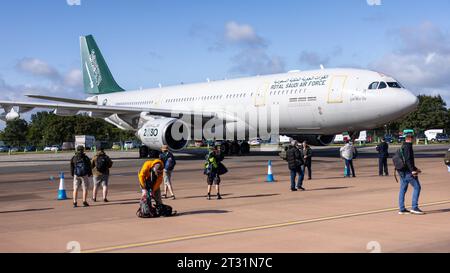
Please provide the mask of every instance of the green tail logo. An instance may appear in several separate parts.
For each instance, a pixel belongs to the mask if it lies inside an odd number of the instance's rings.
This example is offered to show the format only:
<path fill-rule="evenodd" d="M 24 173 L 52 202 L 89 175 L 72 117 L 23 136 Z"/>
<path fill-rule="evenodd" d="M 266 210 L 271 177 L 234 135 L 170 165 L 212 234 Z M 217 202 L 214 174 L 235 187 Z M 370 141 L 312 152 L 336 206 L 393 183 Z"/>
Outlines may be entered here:
<path fill-rule="evenodd" d="M 124 91 L 124 89 L 120 87 L 114 79 L 98 47 L 92 35 L 85 36 L 80 36 L 80 46 L 82 62 L 83 79 L 85 92 L 89 94 L 104 94 L 108 93 Z"/>

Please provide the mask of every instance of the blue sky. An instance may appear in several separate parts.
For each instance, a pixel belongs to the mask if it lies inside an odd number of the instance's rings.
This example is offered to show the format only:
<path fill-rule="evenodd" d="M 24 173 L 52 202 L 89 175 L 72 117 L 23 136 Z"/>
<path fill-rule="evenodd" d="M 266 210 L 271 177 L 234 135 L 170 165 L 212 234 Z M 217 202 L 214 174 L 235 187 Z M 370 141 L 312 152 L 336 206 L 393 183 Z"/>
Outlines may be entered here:
<path fill-rule="evenodd" d="M 392 75 L 416 93 L 441 94 L 450 104 L 450 22 L 449 17 L 450 1 L 364 0 L 273 1 L 253 0 L 204 1 L 196 0 L 165 1 L 81 0 L 79 5 L 69 5 L 73 0 L 27 1 L 4 1 L 0 10 L 0 99 L 25 100 L 24 93 L 35 93 L 80 98 L 84 97 L 81 81 L 78 36 L 88 34 L 93 34 L 118 83 L 127 90 L 142 87 L 156 87 L 159 83 L 166 85 L 236 77 L 281 72 L 296 69 L 316 69 L 322 63 L 327 67 L 357 67 L 378 70 Z M 382 5 L 369 5 L 368 2 L 378 2 Z"/>

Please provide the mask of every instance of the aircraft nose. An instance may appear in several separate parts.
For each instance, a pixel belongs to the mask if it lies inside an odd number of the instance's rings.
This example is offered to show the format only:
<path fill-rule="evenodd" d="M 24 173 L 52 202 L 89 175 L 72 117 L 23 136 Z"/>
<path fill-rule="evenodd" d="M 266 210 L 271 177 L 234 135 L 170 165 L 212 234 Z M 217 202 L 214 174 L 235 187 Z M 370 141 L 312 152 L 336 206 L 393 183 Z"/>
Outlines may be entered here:
<path fill-rule="evenodd" d="M 419 102 L 419 101 L 418 97 L 408 90 L 406 90 L 406 93 L 403 99 L 404 99 L 403 105 L 404 104 L 405 111 L 410 112 L 414 111 L 417 109 Z"/>

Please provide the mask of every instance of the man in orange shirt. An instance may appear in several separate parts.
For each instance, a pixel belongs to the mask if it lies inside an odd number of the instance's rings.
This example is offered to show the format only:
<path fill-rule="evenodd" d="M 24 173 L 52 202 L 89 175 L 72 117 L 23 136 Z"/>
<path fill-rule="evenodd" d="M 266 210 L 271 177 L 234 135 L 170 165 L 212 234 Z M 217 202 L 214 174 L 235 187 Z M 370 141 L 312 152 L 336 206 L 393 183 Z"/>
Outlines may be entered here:
<path fill-rule="evenodd" d="M 154 160 L 149 160 L 144 163 L 138 175 L 143 197 L 148 196 L 149 192 L 150 192 L 156 203 L 158 205 L 162 204 L 162 202 L 160 186 L 163 180 L 163 175 L 164 163 L 159 159 Z"/>

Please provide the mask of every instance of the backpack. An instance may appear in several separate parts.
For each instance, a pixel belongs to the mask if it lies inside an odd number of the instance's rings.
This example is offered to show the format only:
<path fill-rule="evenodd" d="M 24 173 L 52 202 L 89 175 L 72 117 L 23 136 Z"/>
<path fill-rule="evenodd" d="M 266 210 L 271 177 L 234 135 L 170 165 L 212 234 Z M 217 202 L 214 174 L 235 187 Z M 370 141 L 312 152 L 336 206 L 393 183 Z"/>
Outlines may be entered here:
<path fill-rule="evenodd" d="M 84 156 L 80 156 L 76 158 L 75 166 L 74 170 L 74 174 L 78 177 L 82 177 L 88 175 L 88 168 L 86 164 L 85 158 Z"/>
<path fill-rule="evenodd" d="M 173 211 L 172 207 L 168 205 L 162 204 L 156 206 L 156 211 L 158 216 L 168 217 L 173 216 L 178 212 L 174 211 Z"/>
<path fill-rule="evenodd" d="M 223 163 L 219 162 L 218 165 L 217 173 L 218 175 L 222 175 L 228 172 L 228 170 Z"/>
<path fill-rule="evenodd" d="M 141 218 L 152 218 L 157 217 L 159 216 L 157 212 L 155 207 L 152 205 L 151 198 L 148 196 L 143 196 L 140 201 L 140 204 L 138 209 L 136 213 L 137 216 Z"/>
<path fill-rule="evenodd" d="M 392 158 L 394 165 L 395 169 L 400 171 L 405 169 L 406 167 L 405 161 L 403 153 L 403 147 L 399 148 Z"/>
<path fill-rule="evenodd" d="M 280 158 L 284 160 L 287 160 L 287 151 L 289 147 L 287 146 L 283 147 L 283 148 L 279 154 Z"/>
<path fill-rule="evenodd" d="M 170 171 L 171 171 L 175 168 L 176 162 L 174 155 L 171 153 L 170 152 L 168 156 L 169 158 L 167 160 L 170 158 L 171 160 L 171 164 L 168 169 Z"/>
<path fill-rule="evenodd" d="M 96 160 L 96 167 L 99 172 L 104 173 L 109 169 L 109 159 L 106 155 L 102 154 L 98 156 Z"/>

